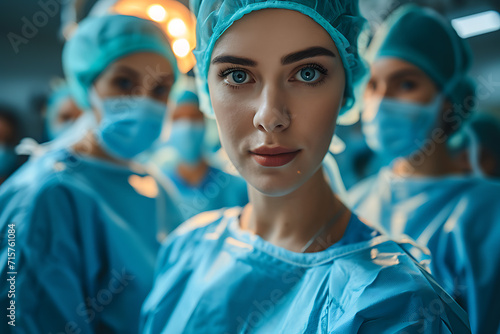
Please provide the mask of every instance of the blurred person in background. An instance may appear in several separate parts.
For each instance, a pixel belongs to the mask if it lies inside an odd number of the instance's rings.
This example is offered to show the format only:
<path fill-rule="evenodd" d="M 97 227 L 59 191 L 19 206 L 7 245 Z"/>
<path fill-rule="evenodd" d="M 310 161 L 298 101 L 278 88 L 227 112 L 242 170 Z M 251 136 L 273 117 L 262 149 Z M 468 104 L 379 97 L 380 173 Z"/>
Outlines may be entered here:
<path fill-rule="evenodd" d="M 81 109 L 79 108 L 71 95 L 70 89 L 65 82 L 60 82 L 53 90 L 48 100 L 45 111 L 45 129 L 47 140 L 52 141 L 61 135 L 65 134 L 83 113 Z"/>
<path fill-rule="evenodd" d="M 22 128 L 16 112 L 5 106 L 0 106 L 0 185 L 20 166 L 21 160 L 15 151 L 15 147 L 19 142 L 22 136 Z"/>
<path fill-rule="evenodd" d="M 352 210 L 395 239 L 408 235 L 430 251 L 432 256 L 430 268 L 436 279 L 468 312 L 473 333 L 496 333 L 500 327 L 500 249 L 497 245 L 500 234 L 500 189 L 499 185 L 479 177 L 466 177 L 449 148 L 449 143 L 453 135 L 463 127 L 471 116 L 474 98 L 474 87 L 467 75 L 472 60 L 467 45 L 455 32 L 448 21 L 433 10 L 407 4 L 393 12 L 372 42 L 372 51 L 376 52 L 371 64 L 371 76 L 364 93 L 362 121 L 363 131 L 371 148 L 384 159 L 387 166 L 375 176 L 361 182 L 349 191 L 348 201 Z"/>
<path fill-rule="evenodd" d="M 0 326 L 0 332 L 58 333 L 70 331 L 82 333 L 137 333 L 140 305 L 153 284 L 154 265 L 161 240 L 183 220 L 170 196 L 149 171 L 133 163 L 133 158 L 150 147 L 160 134 L 170 91 L 178 74 L 175 59 L 166 36 L 159 26 L 150 21 L 131 16 L 108 15 L 88 18 L 81 22 L 76 32 L 63 48 L 63 67 L 72 95 L 81 110 L 94 115 L 95 126 L 78 138 L 27 163 L 0 188 L 0 229 L 3 236 L 14 229 L 16 237 L 15 265 L 7 262 L 8 238 L 0 240 L 1 268 L 0 303 L 5 313 L 9 306 L 7 272 L 16 271 L 16 323 L 14 328 L 3 321 Z"/>
<path fill-rule="evenodd" d="M 248 203 L 247 187 L 245 181 L 239 177 L 226 173 L 219 169 L 209 165 L 204 155 L 205 151 L 204 141 L 206 129 L 204 116 L 199 107 L 199 101 L 197 95 L 191 91 L 185 91 L 179 95 L 171 115 L 171 129 L 169 138 L 165 145 L 170 149 L 171 154 L 175 156 L 173 165 L 162 168 L 166 176 L 174 183 L 176 191 L 176 202 L 185 220 L 199 213 L 225 207 L 242 206 Z M 163 154 L 161 149 L 158 153 Z"/>

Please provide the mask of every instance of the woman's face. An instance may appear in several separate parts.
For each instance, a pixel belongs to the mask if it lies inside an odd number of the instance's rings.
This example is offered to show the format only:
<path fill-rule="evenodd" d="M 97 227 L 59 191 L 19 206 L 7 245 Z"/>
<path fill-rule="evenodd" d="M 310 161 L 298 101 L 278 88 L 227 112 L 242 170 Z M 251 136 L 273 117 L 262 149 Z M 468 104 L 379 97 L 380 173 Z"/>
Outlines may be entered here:
<path fill-rule="evenodd" d="M 156 53 L 144 52 L 138 52 L 119 59 L 107 67 L 105 71 L 95 80 L 94 85 L 97 93 L 101 99 L 119 96 L 139 96 L 148 97 L 163 103 L 167 103 L 169 94 L 174 81 L 174 72 L 172 67 L 168 61 L 162 56 Z"/>
<path fill-rule="evenodd" d="M 317 172 L 328 149 L 334 132 L 336 119 L 343 100 L 345 85 L 345 74 L 337 48 L 328 33 L 312 19 L 296 11 L 277 9 L 267 9 L 248 14 L 231 26 L 218 41 L 212 54 L 208 80 L 211 101 L 218 124 L 222 144 L 232 162 L 248 183 L 261 192 L 270 196 L 283 196 L 296 190 Z"/>
<path fill-rule="evenodd" d="M 427 104 L 433 101 L 439 91 L 432 79 L 416 66 L 403 60 L 396 58 L 381 58 L 373 63 L 370 70 L 370 79 L 365 90 L 363 99 L 365 103 L 363 118 L 370 119 L 374 117 L 378 108 L 378 104 L 383 98 L 387 98 L 409 102 L 420 104 Z"/>

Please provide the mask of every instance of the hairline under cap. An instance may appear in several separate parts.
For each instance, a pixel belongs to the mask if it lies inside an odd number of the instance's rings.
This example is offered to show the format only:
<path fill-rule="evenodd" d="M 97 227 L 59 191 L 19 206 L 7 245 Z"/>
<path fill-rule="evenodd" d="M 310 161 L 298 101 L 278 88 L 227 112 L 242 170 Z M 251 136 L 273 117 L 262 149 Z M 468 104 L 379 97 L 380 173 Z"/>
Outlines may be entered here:
<path fill-rule="evenodd" d="M 215 30 L 213 34 L 217 38 L 212 38 L 210 43 L 207 47 L 204 56 L 203 63 L 207 70 L 207 74 L 210 67 L 211 59 L 215 45 L 225 31 L 231 27 L 233 23 L 239 20 L 244 16 L 253 12 L 266 9 L 285 9 L 298 12 L 309 17 L 322 27 L 329 35 L 332 39 L 336 46 L 340 56 L 346 79 L 345 87 L 351 91 L 345 90 L 347 94 L 354 95 L 354 85 L 351 73 L 346 68 L 349 63 L 343 50 L 344 50 L 351 45 L 344 36 L 324 18 L 311 8 L 295 2 L 281 1 L 283 2 L 270 2 L 272 3 L 262 2 L 254 3 L 242 8 L 234 13 L 226 25 Z M 287 5 L 293 5 L 296 9 L 287 7 Z M 205 85 L 208 85 L 207 80 L 205 80 Z M 330 30 L 333 30 L 333 35 Z"/>

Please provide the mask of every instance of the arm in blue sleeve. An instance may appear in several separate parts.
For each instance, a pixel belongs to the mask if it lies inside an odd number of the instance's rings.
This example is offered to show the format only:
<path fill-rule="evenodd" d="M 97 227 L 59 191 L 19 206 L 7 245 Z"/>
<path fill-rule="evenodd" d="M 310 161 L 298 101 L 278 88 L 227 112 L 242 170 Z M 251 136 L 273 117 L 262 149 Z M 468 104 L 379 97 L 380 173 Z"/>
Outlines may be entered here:
<path fill-rule="evenodd" d="M 83 224 L 93 224 L 89 221 L 82 221 L 82 207 L 88 213 L 92 209 L 92 201 L 85 196 L 60 185 L 53 185 L 45 188 L 39 193 L 26 217 L 28 221 L 26 240 L 20 247 L 21 256 L 23 260 L 19 264 L 17 282 L 18 293 L 16 299 L 18 310 L 19 327 L 30 333 L 93 333 L 92 320 L 96 315 L 91 313 L 92 309 L 87 306 L 88 298 L 85 297 L 91 295 L 91 285 L 85 283 L 85 277 L 88 273 L 85 267 L 82 234 L 80 228 Z"/>

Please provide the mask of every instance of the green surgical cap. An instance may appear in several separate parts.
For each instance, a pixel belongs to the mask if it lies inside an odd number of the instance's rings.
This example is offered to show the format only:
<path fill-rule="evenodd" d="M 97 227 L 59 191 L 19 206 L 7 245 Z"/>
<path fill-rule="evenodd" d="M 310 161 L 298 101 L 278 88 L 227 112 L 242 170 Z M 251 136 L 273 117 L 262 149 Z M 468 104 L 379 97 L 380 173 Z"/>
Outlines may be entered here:
<path fill-rule="evenodd" d="M 279 9 L 287 9 L 297 11 L 311 18 L 327 31 L 335 43 L 342 60 L 346 76 L 346 88 L 345 93 L 346 103 L 340 112 L 342 113 L 350 109 L 355 102 L 354 87 L 364 76 L 366 72 L 366 67 L 358 53 L 358 37 L 363 30 L 366 21 L 360 14 L 357 0 L 292 0 L 286 1 L 272 0 L 268 1 L 260 0 L 191 0 L 190 6 L 197 18 L 197 45 L 194 53 L 197 60 L 196 70 L 199 96 L 202 110 L 209 115 L 213 115 L 213 111 L 210 105 L 207 80 L 212 52 L 217 41 L 230 26 L 245 15 L 258 10 L 274 8 Z"/>
<path fill-rule="evenodd" d="M 164 56 L 170 63 L 177 77 L 178 73 L 176 59 L 172 52 L 166 35 L 156 24 L 151 21 L 132 16 L 118 15 L 107 15 L 87 18 L 81 22 L 76 32 L 64 47 L 62 60 L 64 70 L 69 86 L 77 104 L 83 109 L 90 109 L 89 91 L 95 79 L 112 63 L 118 59 L 137 52 L 152 52 Z"/>
<path fill-rule="evenodd" d="M 464 40 L 460 38 L 447 20 L 432 9 L 419 7 L 414 5 L 405 5 L 394 11 L 377 34 L 384 37 L 376 54 L 375 59 L 392 57 L 404 60 L 418 67 L 430 77 L 441 91 L 454 103 L 462 104 L 467 96 L 474 96 L 474 83 L 466 76 L 472 61 L 470 49 Z"/>

